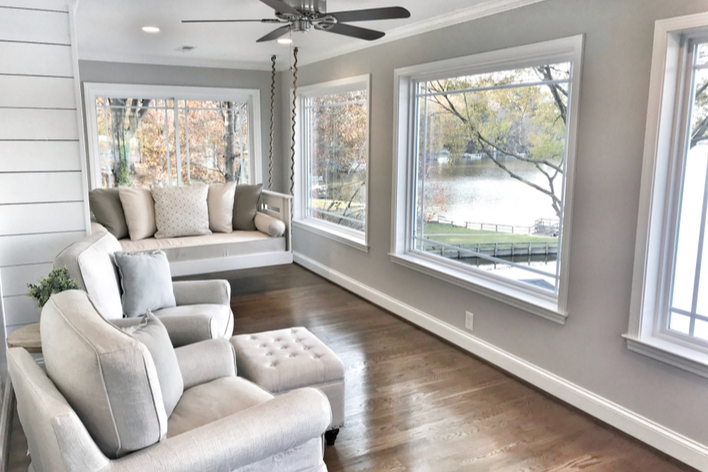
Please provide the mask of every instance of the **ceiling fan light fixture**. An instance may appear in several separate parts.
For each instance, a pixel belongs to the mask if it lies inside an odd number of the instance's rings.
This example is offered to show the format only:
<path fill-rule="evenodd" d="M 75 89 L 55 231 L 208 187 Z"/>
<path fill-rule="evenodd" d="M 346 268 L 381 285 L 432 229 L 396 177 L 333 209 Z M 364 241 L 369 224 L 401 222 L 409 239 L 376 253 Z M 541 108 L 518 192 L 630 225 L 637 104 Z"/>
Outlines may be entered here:
<path fill-rule="evenodd" d="M 280 38 L 276 41 L 280 44 L 283 45 L 289 45 L 293 43 L 293 40 L 290 38 L 283 37 L 285 38 Z"/>
<path fill-rule="evenodd" d="M 147 25 L 149 26 L 144 26 L 142 27 L 142 31 L 146 33 L 155 34 L 160 32 L 160 28 L 156 26 L 151 26 Z"/>

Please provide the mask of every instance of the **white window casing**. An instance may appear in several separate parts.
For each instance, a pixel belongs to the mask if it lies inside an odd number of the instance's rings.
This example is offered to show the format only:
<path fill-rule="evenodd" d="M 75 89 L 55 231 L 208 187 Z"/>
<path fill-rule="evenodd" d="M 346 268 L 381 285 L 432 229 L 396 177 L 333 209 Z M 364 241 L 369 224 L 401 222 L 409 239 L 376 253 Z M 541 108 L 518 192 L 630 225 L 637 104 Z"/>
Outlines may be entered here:
<path fill-rule="evenodd" d="M 369 251 L 369 193 L 370 165 L 371 95 L 370 90 L 371 76 L 367 74 L 306 86 L 298 87 L 298 119 L 296 124 L 294 209 L 293 226 L 298 229 L 312 233 L 365 252 Z M 365 159 L 366 167 L 365 176 L 367 188 L 365 204 L 364 231 L 360 231 L 310 216 L 309 201 L 308 195 L 309 187 L 308 179 L 310 174 L 307 159 L 308 153 L 306 148 L 310 131 L 308 127 L 308 122 L 305 118 L 306 103 L 309 98 L 319 97 L 360 90 L 366 90 L 366 131 L 367 137 L 365 153 Z"/>
<path fill-rule="evenodd" d="M 708 36 L 708 14 L 704 13 L 657 21 L 655 27 L 647 122 L 645 138 L 641 186 L 628 333 L 624 334 L 629 349 L 708 378 L 708 342 L 675 333 L 668 329 L 668 322 L 676 249 L 684 165 L 688 151 L 686 147 L 690 128 L 688 121 L 693 99 L 692 84 L 694 65 L 689 62 L 691 41 L 700 35 L 704 42 Z"/>
<path fill-rule="evenodd" d="M 574 180 L 584 35 L 571 37 L 399 69 L 394 72 L 395 101 L 394 116 L 394 154 L 391 251 L 390 256 L 393 262 L 505 303 L 563 325 L 568 315 L 567 303 Z M 524 68 L 567 61 L 571 64 L 570 91 L 568 99 L 569 112 L 566 139 L 566 165 L 565 186 L 563 190 L 562 233 L 560 237 L 558 286 L 557 293 L 552 293 L 485 271 L 453 262 L 447 263 L 445 259 L 411 249 L 413 215 L 415 202 L 415 145 L 416 134 L 413 114 L 416 109 L 414 84 L 428 80 Z"/>

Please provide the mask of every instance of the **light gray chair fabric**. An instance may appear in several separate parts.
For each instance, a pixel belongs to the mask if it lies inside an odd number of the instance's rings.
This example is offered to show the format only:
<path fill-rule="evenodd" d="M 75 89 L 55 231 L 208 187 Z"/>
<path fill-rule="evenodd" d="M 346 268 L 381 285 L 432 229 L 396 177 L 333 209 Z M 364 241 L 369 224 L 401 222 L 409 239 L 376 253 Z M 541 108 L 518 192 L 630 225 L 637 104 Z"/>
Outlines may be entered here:
<path fill-rule="evenodd" d="M 102 452 L 109 458 L 115 458 L 160 442 L 167 434 L 167 419 L 157 372 L 151 356 L 146 346 L 108 322 L 95 309 L 84 291 L 72 290 L 52 296 L 43 309 L 40 326 L 43 353 L 48 376 L 72 406 Z"/>
<path fill-rule="evenodd" d="M 230 284 L 224 280 L 205 280 L 173 282 L 174 294 L 178 310 L 164 313 L 154 312 L 164 324 L 175 347 L 218 337 L 230 338 L 233 330 L 233 315 L 230 308 Z M 135 322 L 123 319 L 124 311 L 121 302 L 120 280 L 112 255 L 122 249 L 117 239 L 109 233 L 99 232 L 74 243 L 62 251 L 55 259 L 54 268 L 66 266 L 70 274 L 88 294 L 100 313 L 120 327 L 132 326 Z M 193 305 L 198 306 L 191 310 L 185 308 Z M 163 319 L 168 314 L 171 320 Z"/>
<path fill-rule="evenodd" d="M 55 385 L 24 349 L 16 348 L 8 350 L 9 369 L 17 396 L 19 416 L 28 440 L 33 469 L 37 472 L 223 472 L 325 472 L 323 434 L 331 422 L 331 410 L 325 394 L 315 389 L 301 389 L 276 397 L 237 376 L 233 349 L 227 340 L 215 339 L 175 349 L 186 390 L 167 423 L 167 436 L 155 445 L 110 460 L 101 450 L 87 427 L 70 403 L 95 401 L 87 393 L 69 402 L 66 393 L 74 397 L 77 388 Z M 96 354 L 81 354 L 82 360 L 56 359 L 57 355 L 64 356 L 74 348 L 81 352 L 87 343 L 105 348 L 112 342 L 125 341 L 128 354 L 136 349 L 130 337 L 116 338 L 114 331 L 118 331 L 99 315 L 82 292 L 65 292 L 64 297 L 55 296 L 52 303 L 63 310 L 42 318 L 42 325 L 51 320 L 43 330 L 43 340 L 51 344 L 44 357 L 51 375 L 67 376 L 76 361 L 80 370 L 90 369 L 91 364 L 87 359 L 101 357 Z M 137 404 L 157 399 L 144 399 L 148 394 L 132 387 L 140 382 L 129 378 L 123 387 Z M 127 356 L 122 364 L 124 371 L 137 372 L 151 362 Z M 73 319 L 77 331 L 72 335 L 67 331 L 52 337 L 50 327 L 63 324 Z M 88 324 L 86 328 L 77 327 L 79 322 Z M 116 347 L 121 356 L 127 350 Z M 133 434 L 142 435 L 136 426 Z M 84 382 L 76 382 L 88 389 Z"/>

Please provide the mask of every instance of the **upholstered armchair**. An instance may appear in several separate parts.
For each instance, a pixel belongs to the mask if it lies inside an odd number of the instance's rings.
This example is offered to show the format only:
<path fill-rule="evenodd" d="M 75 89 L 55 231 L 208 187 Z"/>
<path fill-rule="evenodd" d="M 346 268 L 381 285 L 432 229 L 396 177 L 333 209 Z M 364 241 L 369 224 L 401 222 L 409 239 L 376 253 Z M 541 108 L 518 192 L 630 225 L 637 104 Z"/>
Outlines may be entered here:
<path fill-rule="evenodd" d="M 167 416 L 156 365 L 146 345 L 106 321 L 95 309 L 83 291 L 69 291 L 52 297 L 43 310 L 40 328 L 46 368 L 46 374 L 23 348 L 15 348 L 8 351 L 9 368 L 17 398 L 19 416 L 27 437 L 32 463 L 29 472 L 258 472 L 325 472 L 323 436 L 331 421 L 331 410 L 325 395 L 316 389 L 300 389 L 276 397 L 237 375 L 233 349 L 226 339 L 209 340 L 174 349 L 185 388 L 171 415 Z"/>
<path fill-rule="evenodd" d="M 154 314 L 162 321 L 169 333 L 175 347 L 213 338 L 229 338 L 233 333 L 233 314 L 230 308 L 230 284 L 224 280 L 205 280 L 174 282 L 173 287 L 177 306 L 155 311 Z M 120 243 L 114 236 L 106 232 L 99 232 L 74 243 L 61 252 L 55 259 L 54 268 L 67 267 L 70 275 L 77 280 L 80 288 L 86 291 L 100 313 L 119 327 L 125 327 L 138 323 L 139 318 L 123 318 L 120 279 L 111 254 L 122 250 Z"/>

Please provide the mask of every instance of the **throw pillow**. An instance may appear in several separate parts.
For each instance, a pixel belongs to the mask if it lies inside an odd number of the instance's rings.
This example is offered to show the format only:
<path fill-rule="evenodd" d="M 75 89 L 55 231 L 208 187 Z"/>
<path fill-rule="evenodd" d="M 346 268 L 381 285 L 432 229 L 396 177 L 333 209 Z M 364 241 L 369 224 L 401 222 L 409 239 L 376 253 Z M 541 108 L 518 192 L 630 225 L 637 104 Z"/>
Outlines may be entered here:
<path fill-rule="evenodd" d="M 114 259 L 120 275 L 122 290 L 122 303 L 124 316 L 133 317 L 141 316 L 149 310 L 155 311 L 164 308 L 176 307 L 176 302 L 174 294 L 169 263 L 164 251 L 157 251 L 138 253 L 128 253 L 120 251 L 114 253 Z"/>
<path fill-rule="evenodd" d="M 135 241 L 153 237 L 156 231 L 154 203 L 151 190 L 143 188 L 138 188 L 120 187 L 119 194 L 131 240 Z"/>
<path fill-rule="evenodd" d="M 263 213 L 258 212 L 255 217 L 254 221 L 257 229 L 261 232 L 267 234 L 272 237 L 282 237 L 286 230 L 286 227 L 284 222 Z"/>
<path fill-rule="evenodd" d="M 239 185 L 236 187 L 234 204 L 233 219 L 233 228 L 236 230 L 255 231 L 256 227 L 254 221 L 257 211 L 263 184 L 256 185 Z"/>
<path fill-rule="evenodd" d="M 184 390 L 184 384 L 176 354 L 168 333 L 161 321 L 148 310 L 139 325 L 123 328 L 122 330 L 135 338 L 146 346 L 152 357 L 156 369 L 166 413 L 169 418 L 182 395 Z"/>
<path fill-rule="evenodd" d="M 207 201 L 208 205 L 209 219 L 209 225 L 212 232 L 231 233 L 233 230 L 233 214 L 236 186 L 236 182 L 230 182 L 223 184 L 213 184 L 209 186 Z"/>
<path fill-rule="evenodd" d="M 106 230 L 118 239 L 128 238 L 129 232 L 121 202 L 118 188 L 111 188 L 109 189 L 94 189 L 89 194 L 90 209 L 95 217 L 97 222 L 106 228 Z"/>
<path fill-rule="evenodd" d="M 209 228 L 209 212 L 207 202 L 208 186 L 200 184 L 181 187 L 153 187 L 152 193 L 155 204 L 155 215 L 157 230 L 155 237 L 159 239 L 186 236 L 192 236 L 212 234 Z"/>

